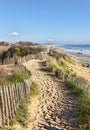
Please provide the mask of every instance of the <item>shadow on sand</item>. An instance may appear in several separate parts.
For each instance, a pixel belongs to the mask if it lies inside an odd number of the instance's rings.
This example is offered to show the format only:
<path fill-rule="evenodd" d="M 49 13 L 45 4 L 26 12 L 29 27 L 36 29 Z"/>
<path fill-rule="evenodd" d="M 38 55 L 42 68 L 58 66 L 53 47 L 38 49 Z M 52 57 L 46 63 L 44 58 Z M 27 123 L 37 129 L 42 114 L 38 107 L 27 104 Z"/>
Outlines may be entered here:
<path fill-rule="evenodd" d="M 40 124 L 40 127 L 45 129 L 48 130 L 61 130 L 59 129 L 58 129 L 54 126 L 50 126 L 49 124 L 49 126 L 44 124 Z"/>

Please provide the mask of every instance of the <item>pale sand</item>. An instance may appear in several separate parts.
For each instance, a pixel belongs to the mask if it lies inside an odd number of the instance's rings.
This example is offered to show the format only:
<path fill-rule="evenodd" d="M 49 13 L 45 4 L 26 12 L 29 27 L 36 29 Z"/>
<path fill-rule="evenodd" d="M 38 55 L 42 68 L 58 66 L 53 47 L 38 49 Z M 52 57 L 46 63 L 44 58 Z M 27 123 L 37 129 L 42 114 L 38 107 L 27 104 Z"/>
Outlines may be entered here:
<path fill-rule="evenodd" d="M 68 65 L 70 69 L 71 69 L 75 72 L 78 77 L 81 77 L 86 80 L 89 85 L 90 83 L 90 68 L 86 67 L 84 67 L 82 62 L 73 58 L 72 58 L 74 61 L 75 65 L 71 64 Z"/>

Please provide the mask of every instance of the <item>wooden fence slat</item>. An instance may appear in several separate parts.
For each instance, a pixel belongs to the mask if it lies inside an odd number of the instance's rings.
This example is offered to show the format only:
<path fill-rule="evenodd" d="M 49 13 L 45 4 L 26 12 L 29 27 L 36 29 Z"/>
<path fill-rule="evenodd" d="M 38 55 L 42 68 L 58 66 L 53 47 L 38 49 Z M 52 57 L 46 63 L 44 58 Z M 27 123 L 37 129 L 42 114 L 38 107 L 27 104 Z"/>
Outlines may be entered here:
<path fill-rule="evenodd" d="M 14 117 L 14 101 L 13 103 L 14 98 L 13 89 L 13 84 L 10 88 L 12 89 L 9 90 L 11 90 L 10 94 L 11 92 L 11 105 L 12 111 L 11 109 L 12 113 L 12 117 Z"/>
<path fill-rule="evenodd" d="M 9 125 L 9 118 L 8 109 L 8 105 L 6 92 L 6 86 L 3 86 L 4 98 L 5 96 L 4 100 L 5 106 L 5 120 L 6 120 L 5 124 Z"/>
<path fill-rule="evenodd" d="M 14 115 L 16 112 L 16 94 L 15 85 L 13 85 L 13 94 L 14 98 L 13 96 L 14 109 Z"/>
<path fill-rule="evenodd" d="M 12 104 L 11 106 L 12 102 L 12 98 L 11 93 L 11 88 L 10 87 L 12 86 L 8 86 L 8 96 L 9 100 L 8 98 L 9 102 L 9 106 L 10 104 L 9 109 L 9 116 L 11 120 L 12 118 Z"/>
<path fill-rule="evenodd" d="M 20 90 L 19 85 L 20 87 L 19 83 L 17 84 L 18 88 L 18 102 L 20 102 L 20 93 L 19 88 Z"/>
<path fill-rule="evenodd" d="M 0 126 L 2 126 L 2 93 L 1 90 L 2 92 L 1 88 L 2 89 L 0 85 Z"/>
<path fill-rule="evenodd" d="M 9 123 L 11 118 L 11 114 L 10 103 L 9 93 L 8 88 L 10 86 L 6 86 L 6 93 L 7 101 L 8 113 L 8 125 Z"/>
<path fill-rule="evenodd" d="M 15 84 L 15 87 L 16 95 L 15 99 L 16 111 L 18 110 L 18 93 L 17 84 Z"/>
<path fill-rule="evenodd" d="M 5 109 L 4 96 L 3 91 L 3 87 L 1 87 L 1 97 L 2 107 L 1 105 L 2 111 L 2 125 L 5 126 Z"/>

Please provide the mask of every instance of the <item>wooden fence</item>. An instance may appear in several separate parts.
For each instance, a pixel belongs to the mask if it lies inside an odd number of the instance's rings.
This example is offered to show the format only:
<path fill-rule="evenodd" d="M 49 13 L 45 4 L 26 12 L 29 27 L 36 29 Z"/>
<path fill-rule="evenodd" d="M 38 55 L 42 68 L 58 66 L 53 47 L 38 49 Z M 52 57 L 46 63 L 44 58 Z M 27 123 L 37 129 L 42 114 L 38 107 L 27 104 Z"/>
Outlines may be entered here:
<path fill-rule="evenodd" d="M 2 126 L 9 125 L 10 122 L 15 115 L 16 115 L 19 105 L 23 100 L 23 99 L 29 95 L 30 95 L 30 87 L 31 81 L 32 83 L 30 76 L 31 78 L 31 74 L 30 72 L 25 66 L 20 63 L 18 64 L 17 64 L 20 70 L 24 72 L 28 73 L 29 77 L 30 75 L 29 79 L 23 81 L 23 82 L 15 84 L 13 84 L 9 86 L 0 86 L 0 127 Z"/>
<path fill-rule="evenodd" d="M 58 70 L 58 68 L 55 72 L 56 77 L 60 79 L 64 82 L 66 82 L 66 80 L 72 81 L 75 85 L 81 86 L 84 90 L 86 90 L 90 92 L 90 84 L 85 80 L 80 77 L 75 77 L 69 74 L 65 74 L 65 73 L 61 71 L 63 70 Z"/>
<path fill-rule="evenodd" d="M 29 78 L 28 80 L 24 80 L 23 82 L 11 85 L 12 86 L 0 86 L 0 126 L 2 126 L 9 125 L 10 121 L 15 115 L 18 109 L 19 105 L 25 97 L 27 97 L 30 93 L 30 85 L 31 81 Z"/>
<path fill-rule="evenodd" d="M 20 63 L 18 64 L 17 65 L 22 72 L 26 72 L 30 77 L 31 73 L 23 64 Z"/>

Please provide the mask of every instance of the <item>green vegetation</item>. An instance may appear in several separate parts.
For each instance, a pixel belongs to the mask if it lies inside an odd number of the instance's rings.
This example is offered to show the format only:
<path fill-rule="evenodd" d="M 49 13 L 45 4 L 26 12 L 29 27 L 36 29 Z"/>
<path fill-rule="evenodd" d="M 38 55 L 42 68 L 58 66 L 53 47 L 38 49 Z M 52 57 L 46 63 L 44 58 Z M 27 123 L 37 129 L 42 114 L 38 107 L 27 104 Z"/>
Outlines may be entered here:
<path fill-rule="evenodd" d="M 25 98 L 21 104 L 20 103 L 19 108 L 15 118 L 16 118 L 16 122 L 17 121 L 22 125 L 26 127 L 27 126 L 29 122 L 28 123 L 29 118 L 28 105 L 28 104 L 30 100 L 27 98 Z"/>
<path fill-rule="evenodd" d="M 19 106 L 18 112 L 17 113 L 15 117 L 11 120 L 10 125 L 10 126 L 14 126 L 13 125 L 17 123 L 15 122 L 18 122 L 25 127 L 27 127 L 29 122 L 30 116 L 29 117 L 30 113 L 28 111 L 28 106 L 30 102 L 30 98 L 34 96 L 38 96 L 40 93 L 39 87 L 36 83 L 32 82 L 32 84 L 30 86 L 30 95 L 26 98 L 24 98 L 22 102 Z"/>
<path fill-rule="evenodd" d="M 30 87 L 30 94 L 31 96 L 35 96 L 39 95 L 40 92 L 39 87 L 36 83 L 32 82 L 31 86 Z"/>
<path fill-rule="evenodd" d="M 66 54 L 62 53 L 59 51 L 54 49 L 54 50 L 51 49 L 49 53 L 49 54 L 58 60 L 60 58 L 64 58 L 65 59 L 66 58 Z"/>
<path fill-rule="evenodd" d="M 77 119 L 78 121 L 78 125 L 79 123 L 80 130 L 89 130 L 90 128 L 90 94 L 88 90 L 84 89 L 83 85 L 84 86 L 86 82 L 86 81 L 80 77 L 77 77 L 76 73 L 71 69 L 69 67 L 70 64 L 73 65 L 75 64 L 73 59 L 72 59 L 64 54 L 63 54 L 60 52 L 56 50 L 53 51 L 52 49 L 52 51 L 50 50 L 51 51 L 50 54 L 51 57 L 47 60 L 47 67 L 50 72 L 55 72 L 55 70 L 60 70 L 60 74 L 63 73 L 64 75 L 68 75 L 67 76 L 65 80 L 65 82 L 67 86 L 70 90 L 72 93 L 73 94 L 78 98 L 78 103 L 79 103 L 77 107 L 78 107 L 77 114 L 76 112 L 78 119 Z M 76 80 L 74 81 L 70 80 L 73 78 Z M 78 81 L 78 86 L 77 84 Z"/>
<path fill-rule="evenodd" d="M 29 115 L 28 111 L 28 105 L 30 102 L 30 97 L 36 96 L 39 95 L 40 92 L 39 87 L 36 83 L 32 82 L 32 84 L 30 86 L 30 96 L 29 97 L 24 99 L 24 100 L 19 106 L 19 108 L 16 116 L 16 120 L 22 124 L 22 125 L 26 127 L 27 126 L 29 122 L 28 123 L 30 113 Z"/>
<path fill-rule="evenodd" d="M 47 61 L 47 67 L 50 72 L 55 72 L 55 70 L 60 68 L 58 63 L 57 62 L 55 58 L 51 57 L 49 57 Z"/>
<path fill-rule="evenodd" d="M 20 72 L 13 72 L 12 74 L 7 77 L 6 84 L 14 84 L 20 82 L 21 82 L 25 79 L 28 79 L 29 77 L 30 76 L 26 73 Z"/>
<path fill-rule="evenodd" d="M 69 88 L 71 91 L 71 92 L 77 96 L 78 96 L 79 103 L 80 103 L 78 107 L 77 113 L 79 125 L 79 127 L 83 129 L 84 130 L 83 128 L 87 129 L 85 128 L 89 129 L 90 127 L 90 92 L 89 94 L 88 90 L 86 90 L 81 86 L 77 85 L 73 82 L 69 80 L 66 80 L 66 84 Z"/>
<path fill-rule="evenodd" d="M 37 47 L 24 46 L 18 45 L 19 46 L 14 45 L 12 46 L 6 51 L 2 53 L 0 57 L 1 57 L 2 63 L 6 57 L 7 58 L 15 57 L 13 58 L 17 57 L 21 57 L 31 54 L 36 54 L 42 51 L 44 49 L 42 48 L 37 46 Z"/>
<path fill-rule="evenodd" d="M 76 85 L 73 81 L 69 80 L 66 80 L 66 84 L 68 87 L 68 89 L 69 87 L 73 94 L 74 94 L 78 96 L 80 96 L 84 95 L 84 90 L 82 86 Z"/>
<path fill-rule="evenodd" d="M 0 130 L 16 130 L 16 128 L 12 126 L 6 126 L 4 127 L 0 127 Z"/>
<path fill-rule="evenodd" d="M 19 106 L 16 116 L 10 121 L 10 126 L 12 126 L 16 124 L 16 122 L 18 122 L 25 127 L 27 127 L 27 126 L 29 122 L 29 118 L 28 105 L 30 102 L 30 95 L 28 98 L 24 98 L 22 102 Z"/>
<path fill-rule="evenodd" d="M 57 69 L 61 69 L 59 70 L 67 74 L 73 74 L 73 71 L 69 69 L 68 65 L 71 64 L 75 64 L 73 59 L 70 58 L 70 57 L 63 53 L 59 51 L 54 49 L 54 50 L 51 49 L 49 53 L 51 57 L 47 60 L 47 68 L 50 68 L 51 70 L 55 69 L 53 70 Z"/>
<path fill-rule="evenodd" d="M 68 74 L 76 76 L 75 75 L 75 74 L 72 70 L 71 71 L 68 67 L 69 62 L 65 59 L 61 58 L 57 60 L 57 59 L 51 56 L 47 59 L 46 65 L 49 72 L 51 72 L 55 73 L 55 72 L 57 69 L 61 71 L 59 72 L 65 73 L 63 74 Z"/>

